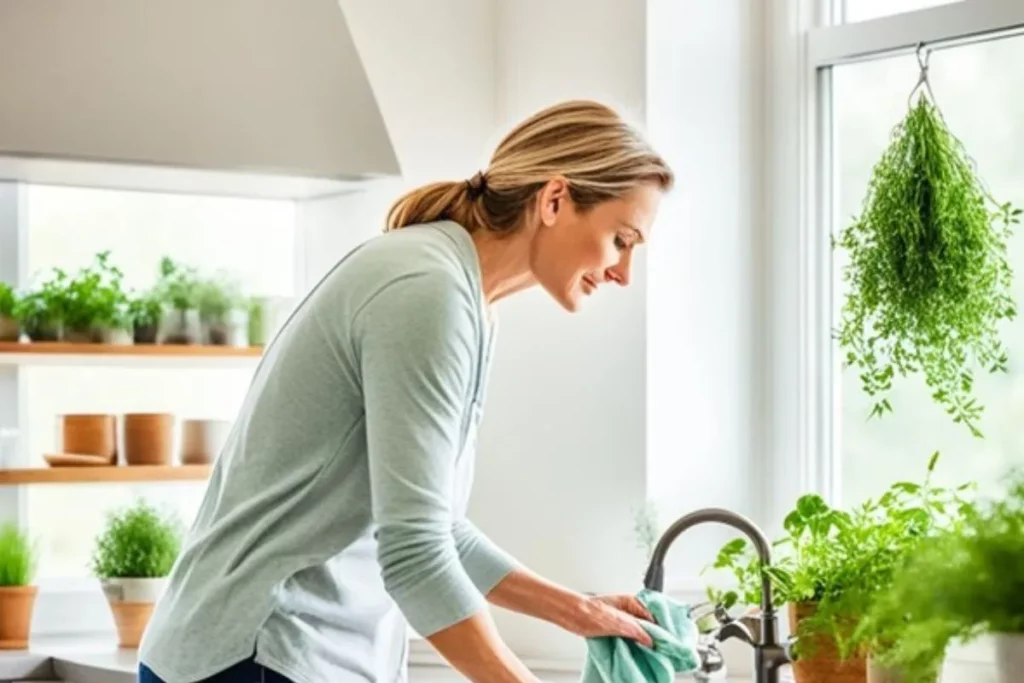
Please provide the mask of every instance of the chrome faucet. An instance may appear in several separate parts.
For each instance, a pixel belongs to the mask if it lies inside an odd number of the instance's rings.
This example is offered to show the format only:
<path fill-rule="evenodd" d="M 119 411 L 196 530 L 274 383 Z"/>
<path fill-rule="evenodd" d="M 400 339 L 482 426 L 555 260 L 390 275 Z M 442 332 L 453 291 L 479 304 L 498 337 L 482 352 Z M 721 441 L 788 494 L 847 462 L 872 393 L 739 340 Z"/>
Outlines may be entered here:
<path fill-rule="evenodd" d="M 708 681 L 711 673 L 721 670 L 724 664 L 723 657 L 716 644 L 731 638 L 738 638 L 751 646 L 754 652 L 755 683 L 779 683 L 779 667 L 791 662 L 790 644 L 778 644 L 777 618 L 772 600 L 771 584 L 767 575 L 762 575 L 760 617 L 732 619 L 723 606 L 715 606 L 713 611 L 719 627 L 712 631 L 710 640 L 698 646 L 702 667 L 694 676 L 697 680 Z M 664 562 L 669 548 L 679 535 L 697 524 L 715 522 L 730 526 L 742 532 L 751 540 L 763 566 L 771 566 L 770 545 L 762 531 L 746 517 L 724 509 L 708 508 L 695 511 L 684 516 L 671 525 L 662 536 L 654 549 L 644 581 L 645 588 L 661 592 L 664 587 Z"/>

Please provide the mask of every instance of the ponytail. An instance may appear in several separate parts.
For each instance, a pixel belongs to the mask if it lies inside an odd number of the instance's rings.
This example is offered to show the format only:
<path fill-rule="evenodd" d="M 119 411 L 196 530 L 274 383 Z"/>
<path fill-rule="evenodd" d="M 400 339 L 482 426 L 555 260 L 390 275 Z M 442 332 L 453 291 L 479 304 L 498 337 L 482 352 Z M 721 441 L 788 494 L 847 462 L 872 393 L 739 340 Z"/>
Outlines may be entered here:
<path fill-rule="evenodd" d="M 422 186 L 406 193 L 393 204 L 388 213 L 386 227 L 386 231 L 394 231 L 413 224 L 426 223 L 442 220 L 454 220 L 454 214 L 464 214 L 464 205 L 468 204 L 465 182 L 448 182 L 437 182 Z"/>
<path fill-rule="evenodd" d="M 467 181 L 436 182 L 412 190 L 396 201 L 388 212 L 385 233 L 412 225 L 450 219 L 472 232 L 481 229 L 508 234 L 516 230 L 538 191 L 555 176 L 562 175 L 568 183 L 570 196 L 578 208 L 585 210 L 601 202 L 622 197 L 641 185 L 653 183 L 663 190 L 671 189 L 674 181 L 672 170 L 639 134 L 607 106 L 591 101 L 568 101 L 538 112 L 515 127 L 499 144 L 486 172 L 479 172 Z"/>

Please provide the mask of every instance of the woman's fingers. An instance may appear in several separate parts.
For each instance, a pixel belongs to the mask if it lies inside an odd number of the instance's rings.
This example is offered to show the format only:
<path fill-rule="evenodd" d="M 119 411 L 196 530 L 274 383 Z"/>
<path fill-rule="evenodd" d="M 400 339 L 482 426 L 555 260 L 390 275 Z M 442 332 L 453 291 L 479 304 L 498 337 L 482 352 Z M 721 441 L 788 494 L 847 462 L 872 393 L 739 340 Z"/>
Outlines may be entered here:
<path fill-rule="evenodd" d="M 632 623 L 632 633 L 626 635 L 641 644 L 649 648 L 653 648 L 653 641 L 649 633 L 642 627 L 640 623 L 634 620 Z"/>
<path fill-rule="evenodd" d="M 631 595 L 609 595 L 598 598 L 608 604 L 632 615 L 638 618 L 653 622 L 654 618 L 640 600 Z"/>
<path fill-rule="evenodd" d="M 647 621 L 653 622 L 654 618 L 646 607 L 636 598 L 631 596 L 627 596 L 628 598 L 625 602 L 625 611 L 626 611 L 634 616 Z"/>

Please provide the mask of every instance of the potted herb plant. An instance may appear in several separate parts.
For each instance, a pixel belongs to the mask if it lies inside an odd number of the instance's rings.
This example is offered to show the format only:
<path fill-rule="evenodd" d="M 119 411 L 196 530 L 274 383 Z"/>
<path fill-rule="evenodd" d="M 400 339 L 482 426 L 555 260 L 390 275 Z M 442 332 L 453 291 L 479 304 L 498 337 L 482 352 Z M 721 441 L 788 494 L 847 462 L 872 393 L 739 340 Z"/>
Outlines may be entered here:
<path fill-rule="evenodd" d="M 153 292 L 147 292 L 130 298 L 128 305 L 128 315 L 133 333 L 133 343 L 138 344 L 153 344 L 157 342 L 163 308 L 163 304 L 158 295 Z"/>
<path fill-rule="evenodd" d="M 15 306 L 15 316 L 21 325 L 22 330 L 32 342 L 48 342 L 59 341 L 63 336 L 63 321 L 66 296 L 67 274 L 59 269 L 54 269 L 53 276 L 39 287 L 22 296 Z"/>
<path fill-rule="evenodd" d="M 160 336 L 162 343 L 173 344 L 193 344 L 199 342 L 200 332 L 200 325 L 197 305 L 198 277 L 194 268 L 181 265 L 169 257 L 161 259 L 159 279 L 155 291 L 164 304 Z"/>
<path fill-rule="evenodd" d="M 224 276 L 214 278 L 207 279 L 200 282 L 197 289 L 197 296 L 202 332 L 203 343 L 214 345 L 248 346 L 248 311 L 243 298 L 239 293 L 237 285 Z"/>
<path fill-rule="evenodd" d="M 110 251 L 104 251 L 96 255 L 93 264 L 80 270 L 73 278 L 68 279 L 65 291 L 63 313 L 64 339 L 78 343 L 98 343 L 124 340 L 127 324 L 126 297 L 121 286 L 122 272 L 110 263 Z M 121 339 L 117 339 L 119 332 Z"/>
<path fill-rule="evenodd" d="M 1005 498 L 972 505 L 965 509 L 961 523 L 928 540 L 898 571 L 887 594 L 874 605 L 868 616 L 871 622 L 886 624 L 899 623 L 902 637 L 887 654 L 888 661 L 907 670 L 919 670 L 941 660 L 951 646 L 965 644 L 987 635 L 994 642 L 999 683 L 1017 682 L 1024 667 L 1024 473 L 1015 473 Z"/>
<path fill-rule="evenodd" d="M 759 604 L 762 571 L 768 574 L 780 604 L 788 604 L 791 629 L 796 636 L 794 670 L 798 683 L 859 683 L 885 675 L 900 677 L 902 670 L 868 666 L 877 653 L 886 654 L 903 635 L 894 623 L 868 630 L 860 627 L 876 600 L 887 591 L 896 570 L 915 552 L 923 540 L 955 524 L 966 503 L 959 495 L 968 485 L 955 490 L 932 486 L 931 478 L 939 455 L 935 453 L 929 461 L 924 483 L 896 482 L 877 500 L 871 499 L 849 511 L 832 508 L 819 496 L 813 494 L 802 496 L 784 522 L 786 534 L 774 543 L 779 555 L 772 567 L 762 568 L 743 538 L 724 545 L 713 567 L 732 571 L 740 589 L 733 591 L 710 591 L 710 598 L 728 607 L 740 602 L 746 605 Z M 934 680 L 936 661 L 931 671 L 915 670 L 924 676 L 905 683 Z"/>
<path fill-rule="evenodd" d="M 181 526 L 175 517 L 161 514 L 145 501 L 140 500 L 131 507 L 110 515 L 105 529 L 96 541 L 92 562 L 93 573 L 100 579 L 102 588 L 111 608 L 117 629 L 120 647 L 128 648 L 137 647 L 157 601 L 165 588 L 166 579 L 180 551 Z"/>
<path fill-rule="evenodd" d="M 261 297 L 249 297 L 246 303 L 248 318 L 248 344 L 251 346 L 265 346 L 268 339 L 268 335 L 266 315 L 267 301 Z"/>
<path fill-rule="evenodd" d="M 4 282 L 0 282 L 0 341 L 18 341 L 20 337 L 20 325 L 15 315 L 18 299 L 13 287 Z"/>
<path fill-rule="evenodd" d="M 32 616 L 38 588 L 32 584 L 35 570 L 35 551 L 28 537 L 13 524 L 9 523 L 0 528 L 0 649 L 26 649 L 28 645 Z"/>

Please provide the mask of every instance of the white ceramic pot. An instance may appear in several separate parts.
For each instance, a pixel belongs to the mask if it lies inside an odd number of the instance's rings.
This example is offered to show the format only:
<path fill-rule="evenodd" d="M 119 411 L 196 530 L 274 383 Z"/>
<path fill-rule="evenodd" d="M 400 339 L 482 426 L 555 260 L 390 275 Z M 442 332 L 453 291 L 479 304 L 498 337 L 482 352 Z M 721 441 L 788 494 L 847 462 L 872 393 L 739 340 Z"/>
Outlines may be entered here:
<path fill-rule="evenodd" d="M 119 645 L 123 648 L 138 648 L 156 602 L 160 599 L 167 585 L 167 578 L 117 578 L 101 580 L 101 587 L 110 606 L 117 630 Z"/>
<path fill-rule="evenodd" d="M 213 462 L 221 451 L 231 431 L 232 423 L 226 420 L 198 419 L 187 419 L 182 421 L 180 463 L 185 464 L 207 464 Z"/>
<path fill-rule="evenodd" d="M 997 634 L 993 636 L 995 643 L 997 669 L 1000 683 L 1016 683 L 1024 679 L 1024 634 Z"/>
<path fill-rule="evenodd" d="M 162 596 L 167 584 L 167 578 L 115 578 L 101 580 L 101 585 L 105 596 L 110 604 L 127 603 L 155 603 Z"/>
<path fill-rule="evenodd" d="M 950 643 L 943 666 L 940 683 L 1002 683 L 999 678 L 995 661 L 995 643 L 991 637 L 985 636 L 976 639 L 966 644 L 958 642 Z"/>

